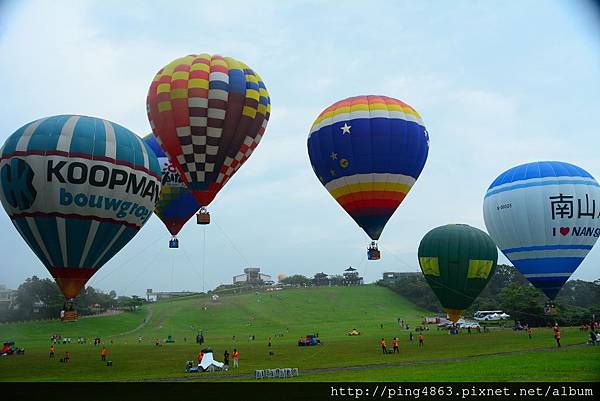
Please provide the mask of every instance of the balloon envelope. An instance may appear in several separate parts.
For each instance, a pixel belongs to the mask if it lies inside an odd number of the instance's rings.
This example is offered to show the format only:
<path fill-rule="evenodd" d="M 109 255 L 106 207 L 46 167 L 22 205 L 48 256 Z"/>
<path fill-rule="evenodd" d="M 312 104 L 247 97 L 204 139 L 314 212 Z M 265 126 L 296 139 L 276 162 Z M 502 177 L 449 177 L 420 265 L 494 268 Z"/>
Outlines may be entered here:
<path fill-rule="evenodd" d="M 220 190 L 252 154 L 264 134 L 270 113 L 270 99 L 264 83 L 258 75 L 245 64 L 232 58 L 215 55 L 201 54 L 178 58 L 159 71 L 151 84 L 147 98 L 148 117 L 153 131 L 161 147 L 175 166 L 201 206 L 207 206 L 215 197 Z"/>
<path fill-rule="evenodd" d="M 499 248 L 521 273 L 535 286 L 543 291 L 550 299 L 554 299 L 564 284 L 581 263 L 600 235 L 600 186 L 588 172 L 572 164 L 555 161 L 541 161 L 521 165 L 510 169 L 500 175 L 490 186 L 484 198 L 483 210 L 485 223 L 490 235 Z"/>
<path fill-rule="evenodd" d="M 426 279 L 452 321 L 455 323 L 485 287 L 495 272 L 497 261 L 497 249 L 490 237 L 484 232 L 476 228 L 463 224 L 450 224 L 433 229 L 424 236 L 419 246 L 418 253 L 420 267 Z"/>
<path fill-rule="evenodd" d="M 169 231 L 173 236 L 177 235 L 185 223 L 197 212 L 200 207 L 193 195 L 188 189 L 177 170 L 171 163 L 160 147 L 155 137 L 151 134 L 143 138 L 144 141 L 154 153 L 158 160 L 162 172 L 160 196 L 155 208 L 154 212 L 161 220 Z"/>
<path fill-rule="evenodd" d="M 121 126 L 102 119 L 75 115 L 62 115 L 40 119 L 23 126 L 7 139 L 0 153 L 0 199 L 4 208 L 21 235 L 56 280 L 65 297 L 74 298 L 93 274 L 131 240 L 151 215 L 160 192 L 160 171 L 157 159 L 138 136 Z"/>
<path fill-rule="evenodd" d="M 383 96 L 359 96 L 345 99 L 330 106 L 321 113 L 312 126 L 308 139 L 308 151 L 313 170 L 323 185 L 342 207 L 373 240 L 378 240 L 385 225 L 410 190 L 422 171 L 428 154 L 429 142 L 428 134 L 418 113 L 410 106 L 398 100 Z"/>

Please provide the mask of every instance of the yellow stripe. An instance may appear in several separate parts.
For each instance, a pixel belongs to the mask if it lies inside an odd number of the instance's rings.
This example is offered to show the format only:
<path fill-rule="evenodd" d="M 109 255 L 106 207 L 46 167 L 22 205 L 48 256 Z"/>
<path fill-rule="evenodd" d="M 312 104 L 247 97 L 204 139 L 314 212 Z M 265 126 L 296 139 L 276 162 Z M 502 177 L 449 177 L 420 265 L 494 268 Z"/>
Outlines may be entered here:
<path fill-rule="evenodd" d="M 227 67 L 227 63 L 225 60 L 217 59 L 213 59 L 215 58 L 211 59 L 211 65 L 215 65 Z"/>
<path fill-rule="evenodd" d="M 467 278 L 474 278 L 487 279 L 493 266 L 493 260 L 469 260 L 469 268 Z"/>
<path fill-rule="evenodd" d="M 186 71 L 176 71 L 172 76 L 172 81 L 177 80 L 188 80 L 189 78 L 189 73 Z"/>
<path fill-rule="evenodd" d="M 354 105 L 350 106 L 348 105 L 339 107 L 334 110 L 331 110 L 323 113 L 317 118 L 313 124 L 314 126 L 329 118 L 342 114 L 346 114 L 355 111 L 384 110 L 393 111 L 397 111 L 402 112 L 406 114 L 410 114 L 421 120 L 420 114 L 415 111 L 407 107 L 402 107 L 401 105 L 380 103 L 374 103 L 370 104 L 362 103 Z"/>
<path fill-rule="evenodd" d="M 190 79 L 188 82 L 188 88 L 195 88 L 208 89 L 209 87 L 209 81 L 205 79 L 196 78 L 194 79 Z"/>
<path fill-rule="evenodd" d="M 225 57 L 226 62 L 229 69 L 242 70 L 243 70 L 243 67 L 241 63 L 234 59 L 230 57 Z"/>
<path fill-rule="evenodd" d="M 162 83 L 158 85 L 157 90 L 157 94 L 170 92 L 171 88 L 171 87 L 170 83 Z"/>
<path fill-rule="evenodd" d="M 348 194 L 360 192 L 375 191 L 400 192 L 405 194 L 409 192 L 412 186 L 406 184 L 398 183 L 376 182 L 369 183 L 363 183 L 353 184 L 337 188 L 330 192 L 333 197 L 337 199 L 337 198 Z"/>
<path fill-rule="evenodd" d="M 251 118 L 255 118 L 257 110 L 253 108 L 246 106 L 244 106 L 242 114 Z"/>
<path fill-rule="evenodd" d="M 172 110 L 172 107 L 170 101 L 163 101 L 165 102 L 160 102 L 158 105 L 158 111 L 161 112 L 168 111 Z"/>
<path fill-rule="evenodd" d="M 180 99 L 187 98 L 188 96 L 188 92 L 187 88 L 180 88 L 178 89 L 174 89 L 170 92 L 170 96 L 172 100 L 175 99 Z"/>
<path fill-rule="evenodd" d="M 420 266 L 423 273 L 425 275 L 440 277 L 438 258 L 436 257 L 420 257 L 419 260 Z"/>
<path fill-rule="evenodd" d="M 191 65 L 190 70 L 191 71 L 200 71 L 209 72 L 210 70 L 210 66 L 207 64 L 202 63 L 199 63 Z"/>

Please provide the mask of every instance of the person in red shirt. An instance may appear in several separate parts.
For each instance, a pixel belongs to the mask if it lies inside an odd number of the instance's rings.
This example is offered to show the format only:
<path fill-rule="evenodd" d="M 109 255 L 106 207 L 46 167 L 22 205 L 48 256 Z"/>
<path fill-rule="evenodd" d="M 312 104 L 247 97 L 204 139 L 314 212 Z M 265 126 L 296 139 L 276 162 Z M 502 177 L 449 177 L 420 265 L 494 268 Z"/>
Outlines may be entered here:
<path fill-rule="evenodd" d="M 234 348 L 233 355 L 233 366 L 234 368 L 238 368 L 239 367 L 238 364 L 239 353 L 236 348 L 235 350 Z"/>
<path fill-rule="evenodd" d="M 560 339 L 561 335 L 560 334 L 560 330 L 556 330 L 555 333 L 555 338 L 557 345 L 557 347 L 561 348 Z"/>
<path fill-rule="evenodd" d="M 424 336 L 421 334 L 420 333 L 418 338 L 419 342 L 419 347 L 425 346 L 424 345 Z"/>
<path fill-rule="evenodd" d="M 396 336 L 393 340 L 392 344 L 393 346 L 393 353 L 399 353 L 398 340 L 398 339 Z"/>
<path fill-rule="evenodd" d="M 197 357 L 198 363 L 198 365 L 200 365 L 202 361 L 203 357 L 203 352 L 201 352 L 203 351 L 199 352 Z"/>
<path fill-rule="evenodd" d="M 387 344 L 385 339 L 383 338 L 382 338 L 380 343 L 381 345 L 382 350 L 383 354 L 387 354 Z"/>
<path fill-rule="evenodd" d="M 54 345 L 51 345 L 49 352 L 49 358 L 54 358 L 55 350 L 55 349 Z"/>
<path fill-rule="evenodd" d="M 103 346 L 101 350 L 101 359 L 102 361 L 106 361 L 107 352 L 107 348 Z"/>

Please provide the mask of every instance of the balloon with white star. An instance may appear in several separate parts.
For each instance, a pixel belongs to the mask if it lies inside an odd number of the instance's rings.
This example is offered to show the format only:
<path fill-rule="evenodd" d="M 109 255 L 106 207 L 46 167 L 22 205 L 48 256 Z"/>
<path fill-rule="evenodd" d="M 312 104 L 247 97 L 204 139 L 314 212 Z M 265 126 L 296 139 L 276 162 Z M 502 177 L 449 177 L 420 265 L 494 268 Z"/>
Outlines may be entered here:
<path fill-rule="evenodd" d="M 359 96 L 342 100 L 325 109 L 318 117 L 311 128 L 308 140 L 308 150 L 313 170 L 321 182 L 334 198 L 367 234 L 374 241 L 378 240 L 386 224 L 408 193 L 418 178 L 426 162 L 429 146 L 429 136 L 418 113 L 410 106 L 399 100 L 383 96 Z"/>

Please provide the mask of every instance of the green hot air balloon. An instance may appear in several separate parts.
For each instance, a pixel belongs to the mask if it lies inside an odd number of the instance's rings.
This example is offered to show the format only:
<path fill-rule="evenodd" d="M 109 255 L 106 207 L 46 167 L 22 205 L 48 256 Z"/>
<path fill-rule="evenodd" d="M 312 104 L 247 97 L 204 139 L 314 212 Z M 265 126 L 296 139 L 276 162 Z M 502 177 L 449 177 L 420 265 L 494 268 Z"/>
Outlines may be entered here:
<path fill-rule="evenodd" d="M 497 250 L 495 244 L 485 232 L 465 224 L 451 224 L 435 228 L 428 232 L 421 241 L 418 251 L 419 263 L 422 271 L 426 279 L 441 303 L 452 322 L 456 322 L 485 287 L 495 271 L 497 263 Z"/>

